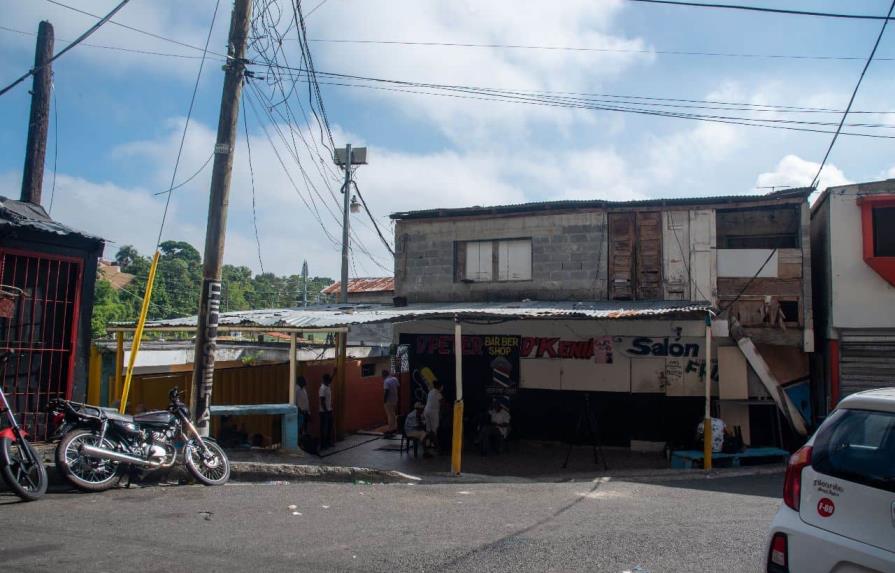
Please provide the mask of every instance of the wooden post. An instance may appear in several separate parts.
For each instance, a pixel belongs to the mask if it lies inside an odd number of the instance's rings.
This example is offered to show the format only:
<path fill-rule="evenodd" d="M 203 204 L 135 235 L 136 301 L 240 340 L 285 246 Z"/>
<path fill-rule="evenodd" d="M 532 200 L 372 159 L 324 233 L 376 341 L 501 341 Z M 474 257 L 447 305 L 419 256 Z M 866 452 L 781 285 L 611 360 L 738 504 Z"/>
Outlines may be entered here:
<path fill-rule="evenodd" d="M 707 313 L 705 322 L 706 328 L 705 334 L 706 356 L 705 379 L 705 409 L 703 434 L 704 444 L 704 470 L 708 471 L 712 469 L 712 455 L 713 451 L 712 442 L 712 425 L 710 405 L 711 397 L 711 374 L 712 366 L 711 361 L 712 357 L 711 346 L 712 341 L 711 320 L 711 315 Z"/>
<path fill-rule="evenodd" d="M 296 405 L 296 383 L 297 375 L 296 352 L 296 340 L 297 334 L 293 332 L 290 336 L 289 376 L 289 388 L 288 392 L 290 405 Z"/>
<path fill-rule="evenodd" d="M 194 423 L 201 436 L 208 436 L 213 385 L 215 353 L 222 287 L 221 281 L 230 186 L 237 129 L 240 97 L 244 78 L 246 45 L 251 21 L 252 0 L 235 0 L 229 33 L 228 52 L 221 102 L 210 191 L 209 209 L 204 253 L 203 280 L 200 298 L 190 405 Z"/>
<path fill-rule="evenodd" d="M 346 433 L 345 422 L 345 415 L 347 403 L 346 373 L 347 361 L 347 332 L 340 332 L 337 336 L 337 370 L 335 383 L 337 388 L 334 394 L 334 410 L 335 418 L 336 440 L 340 440 L 344 439 Z"/>
<path fill-rule="evenodd" d="M 451 465 L 453 474 L 459 476 L 461 472 L 463 421 L 464 408 L 463 397 L 462 358 L 462 330 L 459 318 L 455 318 L 454 341 L 455 367 L 456 393 L 456 400 L 454 408 L 453 421 Z"/>
<path fill-rule="evenodd" d="M 49 60 L 53 57 L 54 41 L 54 27 L 47 21 L 41 21 L 38 30 L 33 79 L 32 96 L 20 200 L 39 205 L 41 200 L 49 118 L 49 113 L 52 84 L 52 65 Z"/>
<path fill-rule="evenodd" d="M 112 390 L 109 397 L 109 406 L 116 400 L 120 399 L 123 386 L 122 375 L 124 364 L 124 332 L 120 331 L 116 333 L 116 354 L 115 363 L 114 382 Z"/>

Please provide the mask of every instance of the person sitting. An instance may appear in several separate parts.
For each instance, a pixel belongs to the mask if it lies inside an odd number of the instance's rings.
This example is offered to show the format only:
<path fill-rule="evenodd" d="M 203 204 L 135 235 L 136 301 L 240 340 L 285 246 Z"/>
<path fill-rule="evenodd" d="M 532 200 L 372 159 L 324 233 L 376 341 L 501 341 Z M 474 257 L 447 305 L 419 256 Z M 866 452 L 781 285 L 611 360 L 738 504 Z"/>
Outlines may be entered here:
<path fill-rule="evenodd" d="M 500 452 L 507 437 L 508 437 L 510 429 L 510 414 L 507 408 L 496 399 L 492 401 L 486 417 L 480 427 L 479 434 L 479 444 L 482 455 L 486 455 L 489 449 L 493 450 L 496 454 Z"/>
<path fill-rule="evenodd" d="M 405 421 L 404 432 L 409 440 L 415 440 L 422 444 L 425 449 L 427 445 L 426 417 L 423 415 L 424 407 L 421 401 L 414 404 L 414 411 L 408 414 Z M 424 451 L 424 457 L 430 457 L 431 455 L 428 451 Z"/>

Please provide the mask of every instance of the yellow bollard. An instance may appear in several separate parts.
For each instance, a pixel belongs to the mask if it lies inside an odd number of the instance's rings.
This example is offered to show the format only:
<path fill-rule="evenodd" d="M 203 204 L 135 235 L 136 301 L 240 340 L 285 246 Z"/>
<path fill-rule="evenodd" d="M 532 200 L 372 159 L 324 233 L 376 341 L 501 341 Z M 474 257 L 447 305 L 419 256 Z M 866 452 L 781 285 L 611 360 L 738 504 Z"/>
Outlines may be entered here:
<path fill-rule="evenodd" d="M 462 400 L 455 402 L 453 417 L 453 428 L 452 451 L 451 459 L 452 473 L 459 476 L 461 472 L 461 458 L 462 444 L 464 404 Z"/>
<path fill-rule="evenodd" d="M 132 344 L 119 409 L 120 413 L 124 414 L 126 410 L 127 402 L 136 358 L 141 342 L 147 316 L 155 277 L 160 254 L 158 250 L 154 254 L 150 268 L 140 314 L 134 336 Z"/>

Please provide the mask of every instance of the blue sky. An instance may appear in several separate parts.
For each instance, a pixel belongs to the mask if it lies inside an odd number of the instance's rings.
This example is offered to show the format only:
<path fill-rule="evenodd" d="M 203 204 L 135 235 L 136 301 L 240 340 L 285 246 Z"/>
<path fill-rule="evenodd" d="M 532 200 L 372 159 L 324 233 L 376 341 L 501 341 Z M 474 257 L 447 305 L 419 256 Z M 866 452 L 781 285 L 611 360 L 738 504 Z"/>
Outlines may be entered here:
<path fill-rule="evenodd" d="M 510 89 L 597 93 L 843 109 L 864 63 L 860 61 L 665 55 L 662 50 L 786 55 L 867 57 L 881 23 L 650 5 L 618 0 L 511 1 L 329 0 L 307 19 L 309 37 L 316 40 L 358 39 L 611 48 L 611 52 L 332 43 L 317 41 L 310 43 L 318 70 L 392 79 Z M 599 111 L 562 109 L 325 85 L 320 86 L 336 142 L 368 145 L 370 162 L 356 174 L 364 195 L 387 235 L 391 233 L 387 213 L 411 209 L 576 198 L 617 199 L 767 192 L 758 186 L 809 184 L 831 136 Z M 109 239 L 108 255 L 125 243 L 149 253 L 154 246 L 165 199 L 154 194 L 168 186 L 199 60 L 79 46 L 55 63 L 55 81 L 58 122 L 51 127 L 44 205 L 49 206 L 56 131 L 58 135 L 58 163 L 52 215 L 61 221 Z M 306 258 L 313 274 L 338 276 L 339 250 L 298 195 L 313 196 L 281 141 L 278 145 L 290 174 L 284 173 L 261 126 L 276 134 L 269 120 L 261 121 L 248 109 L 262 262 L 266 270 L 295 274 Z M 114 20 L 191 44 L 204 44 L 215 0 L 132 0 Z M 894 140 L 841 137 L 821 178 L 821 186 L 895 177 Z M 251 186 L 242 122 L 230 206 L 226 261 L 261 269 L 253 229 Z M 211 154 L 223 75 L 218 59 L 207 61 L 177 181 L 194 174 Z M 0 99 L 0 195 L 18 197 L 29 101 L 25 83 Z M 95 21 L 42 0 L 0 0 L 3 27 L 33 34 L 42 18 L 56 27 L 57 51 Z M 202 250 L 210 167 L 189 183 L 176 191 L 163 238 L 188 240 Z M 363 216 L 354 215 L 357 238 L 352 276 L 382 275 L 392 265 L 388 254 Z M 889 111 L 895 61 L 874 61 L 852 109 Z M 14 79 L 32 64 L 34 37 L 0 29 L 0 84 Z M 195 57 L 192 50 L 107 25 L 87 43 Z M 299 156 L 323 199 L 316 198 L 324 226 L 336 238 L 334 177 L 299 150 Z M 883 15 L 889 9 L 887 0 L 754 2 L 750 4 Z M 222 0 L 211 42 L 212 51 L 223 52 L 231 2 Z M 67 0 L 71 5 L 102 15 L 117 3 L 112 0 Z M 877 57 L 895 58 L 895 30 L 887 31 Z M 895 124 L 895 116 L 883 113 L 853 116 L 848 120 Z M 290 63 L 299 63 L 298 45 L 290 39 L 283 46 Z M 798 119 L 839 120 L 835 115 L 801 114 Z M 306 12 L 318 3 L 305 1 Z"/>

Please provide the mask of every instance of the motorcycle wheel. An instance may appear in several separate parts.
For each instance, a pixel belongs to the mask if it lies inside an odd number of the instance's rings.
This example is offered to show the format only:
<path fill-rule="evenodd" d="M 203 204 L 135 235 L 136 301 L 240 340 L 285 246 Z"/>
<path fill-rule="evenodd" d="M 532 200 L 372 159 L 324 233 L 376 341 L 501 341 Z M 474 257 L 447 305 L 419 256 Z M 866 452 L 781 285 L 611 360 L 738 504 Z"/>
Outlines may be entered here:
<path fill-rule="evenodd" d="M 0 442 L 0 450 L 3 462 L 0 466 L 0 473 L 9 488 L 24 501 L 34 501 L 43 496 L 47 489 L 48 479 L 45 467 L 33 447 L 23 437 L 16 442 L 4 437 Z"/>
<path fill-rule="evenodd" d="M 190 440 L 184 448 L 184 462 L 192 476 L 204 485 L 212 486 L 225 484 L 229 480 L 230 472 L 230 463 L 228 457 L 219 445 L 206 438 L 205 443 L 208 449 L 208 453 L 194 440 Z"/>
<path fill-rule="evenodd" d="M 78 449 L 81 445 L 88 445 L 113 449 L 114 445 L 109 439 L 104 439 L 101 446 L 99 437 L 95 431 L 84 429 L 76 429 L 66 434 L 56 448 L 55 457 L 57 470 L 67 481 L 79 489 L 92 492 L 104 491 L 113 487 L 118 483 L 121 473 L 121 468 L 119 463 L 115 461 L 82 456 Z"/>

